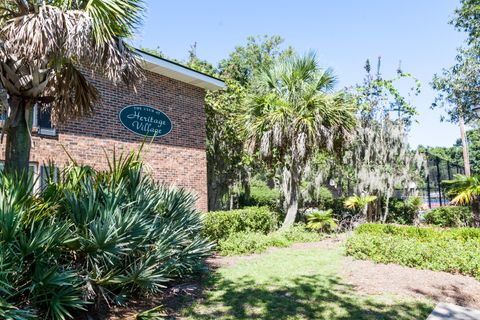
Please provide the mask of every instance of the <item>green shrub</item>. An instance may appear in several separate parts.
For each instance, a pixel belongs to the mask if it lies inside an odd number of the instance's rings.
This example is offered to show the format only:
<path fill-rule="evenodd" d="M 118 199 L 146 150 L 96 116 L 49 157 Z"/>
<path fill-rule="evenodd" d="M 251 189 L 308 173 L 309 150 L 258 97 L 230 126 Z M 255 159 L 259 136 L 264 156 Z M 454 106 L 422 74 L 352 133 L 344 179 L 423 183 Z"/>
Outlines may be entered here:
<path fill-rule="evenodd" d="M 257 232 L 266 234 L 276 229 L 278 225 L 278 220 L 275 214 L 267 207 L 246 207 L 241 209 L 228 211 L 218 211 L 206 213 L 204 219 L 204 227 L 203 234 L 213 240 L 218 240 L 227 238 L 234 234 L 242 232 Z"/>
<path fill-rule="evenodd" d="M 321 240 L 324 237 L 316 232 L 310 232 L 302 225 L 296 225 L 284 230 L 283 229 L 267 234 L 256 232 L 242 232 L 233 234 L 226 239 L 219 240 L 217 248 L 222 255 L 236 255 L 258 253 L 263 252 L 270 247 L 286 247 L 297 242 L 312 242 Z"/>
<path fill-rule="evenodd" d="M 390 199 L 389 204 L 389 215 L 387 219 L 387 223 L 408 224 L 413 224 L 415 219 L 418 215 L 422 202 L 421 198 L 416 196 L 412 196 L 404 200 L 402 199 Z"/>
<path fill-rule="evenodd" d="M 390 225 L 364 224 L 357 229 L 352 237 L 347 240 L 346 247 L 346 253 L 360 259 L 369 259 L 381 263 L 396 263 L 404 266 L 469 275 L 480 279 L 480 230 L 471 228 L 461 228 L 445 230 L 430 228 L 419 228 Z"/>
<path fill-rule="evenodd" d="M 307 224 L 307 228 L 312 230 L 324 232 L 334 232 L 337 227 L 336 223 L 332 216 L 332 209 L 324 211 L 314 211 L 307 214 L 307 218 L 308 222 Z"/>
<path fill-rule="evenodd" d="M 271 208 L 276 208 L 279 204 L 280 194 L 279 190 L 269 187 L 264 181 L 257 179 L 252 179 L 250 187 L 250 195 L 249 204 L 255 206 L 267 206 Z"/>
<path fill-rule="evenodd" d="M 472 211 L 470 207 L 460 206 L 446 206 L 433 209 L 425 213 L 423 217 L 426 223 L 442 227 L 456 227 L 471 226 L 473 218 L 472 215 Z"/>
<path fill-rule="evenodd" d="M 437 239 L 448 239 L 464 241 L 472 239 L 480 240 L 480 228 L 458 228 L 446 229 L 427 227 L 401 226 L 388 224 L 376 224 L 371 223 L 360 225 L 355 231 L 356 234 L 390 235 L 420 239 L 424 241 L 434 241 Z"/>
<path fill-rule="evenodd" d="M 201 235 L 202 223 L 200 214 L 194 207 L 195 198 L 184 190 L 165 187 L 154 182 L 150 176 L 145 174 L 136 154 L 113 160 L 108 171 L 98 171 L 73 163 L 60 172 L 58 183 L 48 178 L 47 187 L 41 193 L 33 194 L 30 179 L 0 174 L 0 307 L 0 318 L 5 319 L 59 319 L 72 318 L 74 314 L 85 309 L 87 305 L 107 299 L 110 304 L 129 294 L 159 292 L 169 280 L 189 275 L 195 271 L 204 258 L 210 254 L 213 245 Z"/>

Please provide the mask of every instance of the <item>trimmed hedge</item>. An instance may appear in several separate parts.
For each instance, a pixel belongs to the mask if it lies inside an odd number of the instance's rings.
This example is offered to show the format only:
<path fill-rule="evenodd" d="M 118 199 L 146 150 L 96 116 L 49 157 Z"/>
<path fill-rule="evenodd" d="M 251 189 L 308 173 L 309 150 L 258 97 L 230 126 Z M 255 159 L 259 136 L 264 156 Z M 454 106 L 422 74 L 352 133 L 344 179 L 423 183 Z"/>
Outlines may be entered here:
<path fill-rule="evenodd" d="M 306 229 L 304 225 L 296 225 L 284 230 L 279 230 L 266 235 L 258 232 L 242 232 L 233 234 L 226 239 L 222 239 L 218 241 L 217 248 L 222 255 L 235 255 L 257 253 L 263 252 L 270 247 L 287 247 L 296 242 L 312 242 L 319 241 L 324 238 L 322 235 L 316 232 L 311 232 Z"/>
<path fill-rule="evenodd" d="M 423 227 L 403 226 L 388 224 L 371 224 L 362 224 L 355 230 L 355 234 L 361 234 L 384 235 L 388 236 L 391 235 L 403 237 L 420 239 L 424 241 L 433 241 L 437 239 L 456 240 L 464 241 L 471 240 L 475 240 L 480 241 L 480 228 L 456 228 L 446 229 L 430 227 Z"/>
<path fill-rule="evenodd" d="M 357 229 L 353 236 L 348 239 L 346 245 L 346 253 L 358 259 L 368 259 L 380 263 L 394 263 L 410 267 L 470 275 L 480 279 L 480 230 L 472 228 L 441 229 L 408 227 L 392 225 L 364 224 Z"/>
<path fill-rule="evenodd" d="M 426 223 L 442 227 L 460 227 L 467 226 L 471 225 L 473 220 L 472 211 L 470 207 L 460 206 L 446 206 L 433 209 L 425 213 L 423 217 Z"/>
<path fill-rule="evenodd" d="M 242 209 L 227 211 L 216 211 L 206 213 L 204 219 L 204 227 L 203 234 L 213 240 L 225 239 L 236 233 L 245 232 L 256 232 L 266 234 L 275 230 L 278 225 L 278 217 L 267 207 L 246 207 Z"/>

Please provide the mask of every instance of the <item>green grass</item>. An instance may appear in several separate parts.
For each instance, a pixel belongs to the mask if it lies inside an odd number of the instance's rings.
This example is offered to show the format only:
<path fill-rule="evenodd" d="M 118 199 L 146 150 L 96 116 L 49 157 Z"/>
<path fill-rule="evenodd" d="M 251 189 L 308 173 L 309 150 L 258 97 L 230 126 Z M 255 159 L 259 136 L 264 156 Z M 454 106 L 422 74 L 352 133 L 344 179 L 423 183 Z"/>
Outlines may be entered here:
<path fill-rule="evenodd" d="M 345 283 L 338 275 L 342 254 L 341 250 L 310 249 L 300 250 L 285 248 L 256 258 L 242 261 L 230 267 L 221 268 L 209 279 L 204 297 L 182 311 L 182 315 L 188 319 L 350 319 L 425 319 L 434 307 L 430 302 L 400 299 L 392 296 L 368 296 L 357 293 L 352 286 Z"/>

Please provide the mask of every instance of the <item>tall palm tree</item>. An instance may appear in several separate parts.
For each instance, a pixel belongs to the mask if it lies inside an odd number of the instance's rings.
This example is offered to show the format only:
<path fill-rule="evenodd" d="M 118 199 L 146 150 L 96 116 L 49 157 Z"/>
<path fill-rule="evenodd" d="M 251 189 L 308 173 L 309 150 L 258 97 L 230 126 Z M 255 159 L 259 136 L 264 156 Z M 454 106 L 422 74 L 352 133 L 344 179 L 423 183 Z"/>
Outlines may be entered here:
<path fill-rule="evenodd" d="M 473 216 L 473 223 L 475 227 L 480 227 L 480 181 L 478 177 L 474 176 L 459 175 L 455 175 L 453 180 L 442 181 L 442 184 L 447 187 L 448 195 L 453 196 L 451 203 L 457 205 L 471 205 Z"/>
<path fill-rule="evenodd" d="M 287 227 L 294 223 L 297 214 L 299 190 L 303 168 L 314 150 L 321 149 L 340 154 L 344 145 L 355 125 L 354 106 L 345 94 L 341 92 L 337 93 L 333 92 L 335 78 L 330 70 L 324 70 L 320 68 L 313 53 L 309 53 L 303 56 L 294 55 L 275 61 L 270 68 L 261 72 L 253 82 L 251 92 L 247 100 L 245 114 L 245 125 L 248 137 L 247 145 L 250 152 L 257 153 L 264 162 L 276 169 L 282 170 L 282 187 L 286 203 L 287 213 L 283 226 Z"/>
<path fill-rule="evenodd" d="M 134 28 L 140 22 L 143 5 L 143 0 L 2 0 L 0 4 L 0 82 L 3 87 L 3 111 L 8 112 L 2 135 L 6 133 L 7 139 L 6 144 L 5 169 L 14 172 L 25 170 L 28 166 L 31 144 L 32 111 L 35 104 L 51 109 L 53 120 L 58 123 L 68 119 L 91 114 L 94 106 L 99 98 L 99 92 L 82 72 L 83 67 L 104 75 L 115 82 L 121 81 L 131 86 L 142 75 L 133 51 L 122 40 L 131 36 Z"/>

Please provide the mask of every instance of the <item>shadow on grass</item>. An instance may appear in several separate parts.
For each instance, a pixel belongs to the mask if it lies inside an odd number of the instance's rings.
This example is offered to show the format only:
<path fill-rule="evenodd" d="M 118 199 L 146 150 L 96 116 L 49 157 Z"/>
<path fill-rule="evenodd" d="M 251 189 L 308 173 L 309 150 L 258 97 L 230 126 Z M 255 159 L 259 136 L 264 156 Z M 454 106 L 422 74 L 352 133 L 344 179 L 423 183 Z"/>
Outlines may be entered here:
<path fill-rule="evenodd" d="M 412 300 L 408 301 L 395 301 L 376 298 L 371 298 L 358 294 L 353 287 L 344 283 L 337 276 L 321 275 L 309 275 L 299 276 L 282 283 L 281 278 L 272 278 L 266 283 L 261 284 L 257 283 L 250 277 L 244 277 L 240 280 L 225 280 L 216 275 L 208 281 L 212 286 L 204 293 L 204 297 L 183 311 L 183 315 L 195 319 L 328 319 L 426 319 L 433 307 L 427 303 Z"/>

